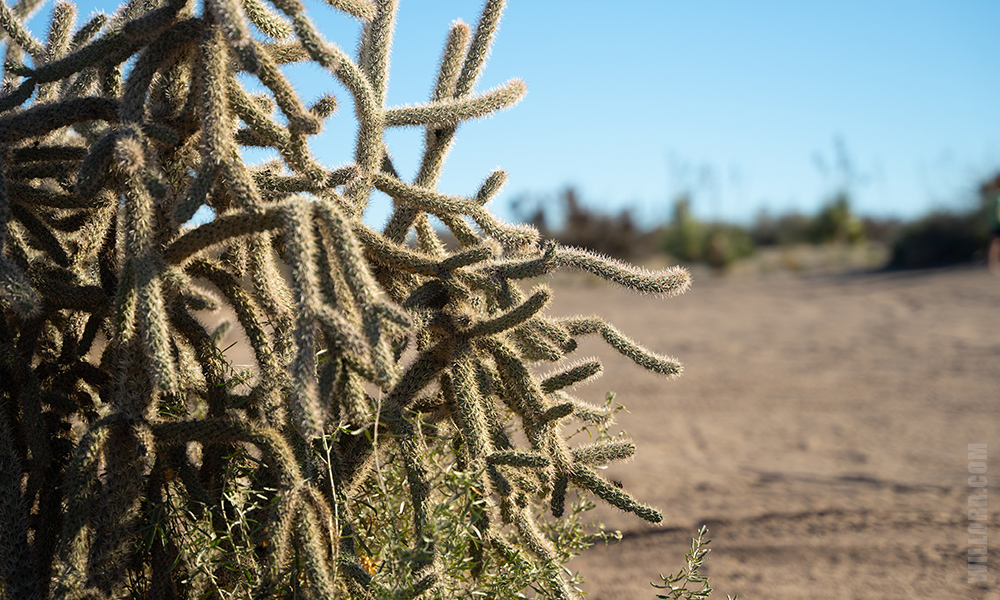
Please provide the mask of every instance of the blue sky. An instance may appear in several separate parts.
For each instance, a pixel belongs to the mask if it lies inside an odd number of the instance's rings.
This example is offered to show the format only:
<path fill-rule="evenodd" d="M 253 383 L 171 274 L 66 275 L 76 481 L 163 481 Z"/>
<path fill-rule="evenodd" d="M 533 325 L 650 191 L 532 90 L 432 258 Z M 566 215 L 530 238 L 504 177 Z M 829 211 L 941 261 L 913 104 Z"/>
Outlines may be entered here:
<path fill-rule="evenodd" d="M 842 0 L 835 2 L 661 0 L 624 2 L 511 0 L 478 89 L 482 91 L 518 76 L 526 81 L 529 92 L 521 104 L 495 117 L 462 125 L 440 183 L 442 191 L 470 196 L 493 168 L 505 168 L 511 177 L 492 207 L 501 217 L 511 218 L 510 201 L 523 194 L 552 202 L 564 186 L 577 186 L 586 204 L 610 211 L 632 206 L 643 220 L 667 219 L 672 198 L 684 190 L 691 191 L 697 216 L 748 221 L 763 207 L 775 214 L 794 209 L 811 213 L 846 178 L 836 164 L 838 144 L 845 149 L 855 174 L 849 178 L 856 210 L 870 215 L 914 217 L 936 208 L 963 207 L 977 181 L 1000 167 L 1000 42 L 994 28 L 1000 21 L 1000 3 L 993 1 Z M 475 25 L 480 3 L 469 0 L 401 0 L 389 90 L 389 104 L 425 102 L 430 92 L 449 24 L 457 18 Z M 296 69 L 292 78 L 307 100 L 332 91 L 341 99 L 341 108 L 313 144 L 314 153 L 328 165 L 350 161 L 353 145 L 353 113 L 345 91 L 329 75 L 314 69 Z M 355 22 L 313 2 L 308 8 L 328 39 L 353 52 L 359 31 Z M 387 141 L 402 176 L 412 179 L 419 159 L 423 131 L 411 129 L 392 132 Z M 387 202 L 374 204 L 369 221 L 383 221 Z M 32 29 L 44 38 L 41 14 Z M 82 17 L 95 5 L 79 3 Z"/>

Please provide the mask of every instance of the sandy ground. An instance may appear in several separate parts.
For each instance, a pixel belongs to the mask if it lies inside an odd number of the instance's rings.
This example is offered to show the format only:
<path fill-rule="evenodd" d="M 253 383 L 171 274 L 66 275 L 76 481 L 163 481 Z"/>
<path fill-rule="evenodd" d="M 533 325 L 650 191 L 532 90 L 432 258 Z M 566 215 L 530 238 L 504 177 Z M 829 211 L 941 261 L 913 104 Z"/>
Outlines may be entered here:
<path fill-rule="evenodd" d="M 590 599 L 654 598 L 658 572 L 677 571 L 698 525 L 707 523 L 713 543 L 706 569 L 718 598 L 847 599 L 939 598 L 956 599 L 1000 598 L 1000 484 L 1000 412 L 1000 281 L 979 268 L 911 273 L 806 276 L 782 274 L 720 278 L 700 276 L 686 296 L 666 300 L 640 296 L 580 278 L 554 279 L 556 315 L 600 313 L 624 332 L 657 352 L 677 356 L 685 364 L 684 376 L 671 382 L 647 373 L 607 349 L 600 340 L 586 341 L 575 355 L 605 357 L 605 376 L 576 392 L 596 404 L 611 389 L 630 412 L 617 419 L 638 445 L 637 458 L 606 471 L 644 502 L 664 510 L 665 522 L 658 528 L 604 506 L 593 513 L 625 537 L 619 544 L 592 548 L 568 565 L 584 574 Z M 968 521 L 968 444 L 988 444 L 988 584 L 971 586 L 967 581 Z"/>

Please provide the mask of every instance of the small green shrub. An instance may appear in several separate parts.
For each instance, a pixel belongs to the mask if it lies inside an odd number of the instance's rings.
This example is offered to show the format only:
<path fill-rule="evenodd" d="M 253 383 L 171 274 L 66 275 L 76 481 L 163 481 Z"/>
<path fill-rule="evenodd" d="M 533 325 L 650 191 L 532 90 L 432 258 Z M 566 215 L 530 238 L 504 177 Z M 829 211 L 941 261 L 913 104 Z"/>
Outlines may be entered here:
<path fill-rule="evenodd" d="M 752 256 L 756 249 L 749 235 L 743 228 L 738 226 L 718 223 L 706 225 L 705 232 L 705 244 L 703 252 L 703 261 L 716 270 L 725 270 L 738 260 Z"/>
<path fill-rule="evenodd" d="M 694 218 L 690 209 L 690 199 L 686 196 L 678 199 L 674 205 L 672 221 L 662 233 L 663 247 L 666 252 L 680 260 L 690 262 L 703 262 L 717 270 L 724 270 L 737 260 L 751 256 L 755 250 L 754 242 L 746 230 L 739 226 L 722 223 L 701 223 Z"/>
<path fill-rule="evenodd" d="M 942 266 L 969 262 L 985 249 L 990 240 L 995 222 L 996 198 L 1000 190 L 1000 177 L 996 175 L 984 181 L 978 186 L 979 200 L 978 205 L 965 211 L 935 212 L 919 220 L 903 225 L 894 243 L 889 268 L 917 268 Z"/>
<path fill-rule="evenodd" d="M 890 224 L 870 219 L 866 221 L 854 215 L 850 208 L 849 196 L 841 192 L 824 204 L 815 216 L 811 217 L 794 212 L 775 218 L 765 213 L 759 214 L 751 228 L 749 234 L 754 243 L 761 246 L 788 245 L 802 243 L 821 244 L 838 243 L 855 244 L 864 241 L 868 236 L 868 228 L 884 237 L 884 229 L 890 227 Z"/>
<path fill-rule="evenodd" d="M 750 238 L 756 246 L 783 246 L 809 242 L 808 234 L 812 221 L 811 217 L 795 212 L 789 213 L 774 217 L 766 212 L 760 212 L 756 218 L 749 231 Z"/>
<path fill-rule="evenodd" d="M 674 204 L 672 221 L 664 233 L 663 246 L 667 253 L 683 261 L 697 261 L 702 257 L 704 249 L 704 232 L 700 223 L 692 216 L 690 208 L 690 198 L 683 196 L 676 200 Z"/>
<path fill-rule="evenodd" d="M 652 583 L 653 587 L 661 590 L 665 590 L 666 594 L 657 594 L 656 598 L 663 600 L 702 600 L 710 597 L 712 590 L 708 577 L 700 574 L 700 570 L 708 558 L 710 540 L 704 539 L 708 532 L 707 526 L 702 526 L 691 543 L 690 549 L 686 556 L 686 565 L 675 574 L 665 576 L 660 574 L 661 584 Z M 732 600 L 736 598 L 726 596 Z"/>
<path fill-rule="evenodd" d="M 889 268 L 921 268 L 943 266 L 968 262 L 984 249 L 989 240 L 989 234 L 986 220 L 978 211 L 969 214 L 935 213 L 903 226 L 898 238 L 893 245 Z"/>
<path fill-rule="evenodd" d="M 837 243 L 855 244 L 865 240 L 865 231 L 861 220 L 852 213 L 848 196 L 842 193 L 837 195 L 822 207 L 810 225 L 807 234 L 809 241 L 814 244 Z"/>

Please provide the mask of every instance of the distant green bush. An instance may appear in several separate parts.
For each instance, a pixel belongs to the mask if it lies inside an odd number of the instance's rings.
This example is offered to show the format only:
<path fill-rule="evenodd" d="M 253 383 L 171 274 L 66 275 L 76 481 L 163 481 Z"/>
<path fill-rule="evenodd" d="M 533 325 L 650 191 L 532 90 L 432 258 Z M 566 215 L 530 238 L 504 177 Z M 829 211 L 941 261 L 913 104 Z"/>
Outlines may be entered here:
<path fill-rule="evenodd" d="M 563 244 L 622 259 L 634 259 L 656 253 L 655 233 L 648 229 L 644 229 L 637 224 L 630 209 L 624 209 L 615 214 L 608 214 L 593 210 L 581 201 L 579 192 L 574 187 L 567 187 L 559 193 L 555 208 L 549 200 L 532 200 L 527 197 L 520 197 L 514 201 L 513 208 L 520 221 L 529 223 L 540 230 L 543 236 L 557 240 Z M 553 207 L 560 218 L 552 219 Z M 558 228 L 553 228 L 553 220 L 561 223 Z"/>
<path fill-rule="evenodd" d="M 837 195 L 822 207 L 817 215 L 812 221 L 807 233 L 810 242 L 814 244 L 837 243 L 855 244 L 865 240 L 865 231 L 861 220 L 851 212 L 849 197 L 842 193 Z"/>
<path fill-rule="evenodd" d="M 748 232 L 752 242 L 758 246 L 781 246 L 799 243 L 807 243 L 809 239 L 808 232 L 811 225 L 811 220 L 808 216 L 795 212 L 789 213 L 776 217 L 762 211 L 757 217 Z"/>
<path fill-rule="evenodd" d="M 673 217 L 671 222 L 663 233 L 663 248 L 668 254 L 684 261 L 696 261 L 701 258 L 704 248 L 704 231 L 702 225 L 692 216 L 690 208 L 690 197 L 682 196 L 675 201 L 673 208 Z"/>
<path fill-rule="evenodd" d="M 662 232 L 662 247 L 670 255 L 680 260 L 690 262 L 703 262 L 718 270 L 724 270 L 737 260 L 751 256 L 755 250 L 754 242 L 748 232 L 740 226 L 716 222 L 702 223 L 695 219 L 691 213 L 689 197 L 683 196 L 674 203 L 673 220 Z"/>
<path fill-rule="evenodd" d="M 752 256 L 756 250 L 752 240 L 746 230 L 738 226 L 718 223 L 714 223 L 705 226 L 705 244 L 701 259 L 710 266 L 718 270 L 726 269 L 738 260 Z"/>
<path fill-rule="evenodd" d="M 1000 192 L 1000 175 L 982 181 L 978 188 L 979 202 L 975 207 L 963 211 L 949 212 L 936 212 L 901 227 L 893 246 L 889 268 L 918 268 L 942 266 L 969 262 L 976 259 L 989 243 L 992 232 L 989 211 L 994 210 L 995 195 Z"/>
<path fill-rule="evenodd" d="M 748 231 L 753 243 L 759 246 L 788 245 L 799 243 L 809 243 L 817 245 L 831 243 L 841 243 L 854 244 L 865 240 L 868 236 L 868 227 L 882 235 L 882 221 L 863 220 L 851 212 L 849 197 L 841 192 L 823 205 L 815 216 L 811 217 L 794 212 L 775 218 L 762 212 Z"/>
<path fill-rule="evenodd" d="M 899 237 L 893 245 L 889 268 L 921 268 L 951 265 L 970 261 L 988 244 L 989 234 L 985 219 L 978 210 L 963 214 L 936 212 L 917 221 L 904 225 Z"/>

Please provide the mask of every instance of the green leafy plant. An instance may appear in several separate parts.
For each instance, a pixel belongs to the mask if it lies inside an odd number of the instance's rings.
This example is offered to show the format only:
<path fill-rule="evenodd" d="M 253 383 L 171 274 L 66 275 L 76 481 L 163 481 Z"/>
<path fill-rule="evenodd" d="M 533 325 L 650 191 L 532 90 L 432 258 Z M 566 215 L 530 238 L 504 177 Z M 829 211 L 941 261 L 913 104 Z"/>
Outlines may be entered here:
<path fill-rule="evenodd" d="M 702 526 L 697 533 L 697 537 L 692 540 L 689 552 L 686 555 L 686 565 L 675 574 L 666 576 L 660 574 L 661 584 L 652 583 L 653 588 L 666 590 L 666 594 L 657 594 L 656 598 L 666 600 L 696 600 L 708 598 L 712 592 L 708 577 L 702 575 L 698 572 L 708 558 L 710 540 L 704 539 L 708 532 L 706 526 Z"/>
<path fill-rule="evenodd" d="M 676 200 L 673 207 L 673 219 L 663 237 L 664 249 L 671 255 L 685 261 L 695 261 L 701 259 L 704 248 L 704 234 L 702 225 L 691 215 L 690 198 L 683 196 Z"/>
<path fill-rule="evenodd" d="M 822 207 L 810 226 L 807 233 L 810 241 L 815 244 L 835 242 L 839 243 L 854 244 L 864 241 L 865 233 L 862 221 L 851 212 L 849 198 L 846 193 L 839 193 Z"/>
<path fill-rule="evenodd" d="M 451 590 L 515 595 L 527 587 L 557 598 L 579 596 L 561 566 L 579 546 L 580 535 L 539 518 L 542 510 L 565 520 L 570 486 L 654 523 L 663 517 L 600 475 L 596 467 L 632 456 L 636 447 L 623 438 L 570 446 L 561 427 L 571 421 L 606 427 L 614 411 L 577 399 L 569 390 L 600 373 L 601 363 L 588 359 L 539 376 L 535 363 L 560 361 L 575 350 L 579 336 L 596 335 L 642 367 L 673 378 L 682 371 L 677 360 L 648 351 L 596 316 L 547 317 L 552 292 L 542 284 L 526 293 L 519 283 L 565 267 L 583 270 L 635 291 L 671 297 L 688 289 L 690 276 L 680 267 L 651 273 L 556 243 L 540 243 L 535 229 L 501 223 L 485 207 L 507 179 L 502 171 L 491 172 L 475 195 L 445 196 L 434 188 L 459 124 L 511 107 L 526 93 L 520 79 L 483 93 L 474 92 L 505 3 L 487 0 L 477 25 L 452 24 L 430 102 L 409 106 L 385 106 L 395 1 L 328 0 L 332 8 L 355 16 L 363 33 L 357 59 L 322 37 L 299 0 L 132 0 L 110 17 L 98 14 L 79 27 L 72 3 L 56 4 L 45 43 L 23 28 L 37 0 L 21 0 L 13 7 L 0 3 L 0 26 L 7 35 L 0 131 L 0 589 L 9 598 L 447 598 Z M 333 94 L 306 104 L 294 91 L 282 67 L 312 61 L 352 98 L 357 122 L 354 162 L 331 170 L 313 159 L 308 141 L 338 109 Z M 393 127 L 422 127 L 426 142 L 419 172 L 413 182 L 401 180 L 385 145 L 385 132 Z M 225 307 L 253 350 L 252 372 L 234 372 L 218 346 L 221 331 L 205 324 Z M 393 198 L 393 214 L 381 232 L 362 219 L 378 192 Z M 241 150 L 262 147 L 276 158 L 259 165 L 245 165 Z M 461 245 L 448 251 L 430 222 L 433 215 Z M 194 227 L 188 221 L 204 205 L 216 218 Z M 247 80 L 259 83 L 264 93 L 248 92 Z"/>
<path fill-rule="evenodd" d="M 711 223 L 702 223 L 695 219 L 690 210 L 690 199 L 685 196 L 676 200 L 673 210 L 673 220 L 662 233 L 662 242 L 664 250 L 672 256 L 684 261 L 703 261 L 714 269 L 724 270 L 740 259 L 751 256 L 755 250 L 754 242 L 742 227 L 717 222 Z"/>

